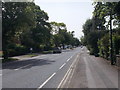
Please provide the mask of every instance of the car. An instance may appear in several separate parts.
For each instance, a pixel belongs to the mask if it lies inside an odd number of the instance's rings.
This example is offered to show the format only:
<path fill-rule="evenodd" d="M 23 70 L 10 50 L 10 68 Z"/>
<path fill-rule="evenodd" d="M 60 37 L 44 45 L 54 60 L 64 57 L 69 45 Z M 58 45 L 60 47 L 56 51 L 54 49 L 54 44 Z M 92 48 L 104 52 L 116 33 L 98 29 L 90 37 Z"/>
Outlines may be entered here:
<path fill-rule="evenodd" d="M 53 50 L 53 53 L 61 53 L 62 52 L 60 48 L 59 47 L 55 47 Z"/>
<path fill-rule="evenodd" d="M 94 54 L 95 57 L 99 57 L 99 54 Z"/>

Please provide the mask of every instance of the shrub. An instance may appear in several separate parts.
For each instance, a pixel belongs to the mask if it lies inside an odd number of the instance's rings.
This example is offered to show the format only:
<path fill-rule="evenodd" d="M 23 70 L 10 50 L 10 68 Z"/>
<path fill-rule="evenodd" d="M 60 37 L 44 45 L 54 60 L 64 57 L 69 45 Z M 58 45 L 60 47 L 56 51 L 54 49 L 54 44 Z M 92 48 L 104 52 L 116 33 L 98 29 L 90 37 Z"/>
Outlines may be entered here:
<path fill-rule="evenodd" d="M 99 54 L 101 56 L 107 59 L 108 59 L 109 55 L 109 46 L 110 48 L 109 41 L 109 34 L 106 34 L 105 36 L 101 38 L 98 42 Z"/>
<path fill-rule="evenodd" d="M 99 37 L 98 32 L 92 31 L 94 32 L 90 32 L 87 38 L 87 43 L 88 45 L 87 46 L 90 51 L 90 54 L 94 55 L 99 53 L 98 44 L 97 46 L 98 39 Z"/>
<path fill-rule="evenodd" d="M 109 59 L 110 51 L 110 45 L 109 38 L 109 34 L 107 34 L 99 40 L 98 43 L 99 52 L 100 56 L 105 57 L 103 58 Z M 116 59 L 115 56 L 116 58 L 116 54 L 120 54 L 120 35 L 115 35 L 117 34 L 113 35 L 112 39 L 113 37 L 113 52 L 112 52 L 114 60 Z"/>
<path fill-rule="evenodd" d="M 14 56 L 21 55 L 25 54 L 29 52 L 27 48 L 25 46 L 18 44 L 10 44 L 9 47 L 8 51 L 9 55 L 10 56 Z"/>
<path fill-rule="evenodd" d="M 120 35 L 114 35 L 113 39 L 113 43 L 115 52 L 115 54 L 120 54 Z"/>

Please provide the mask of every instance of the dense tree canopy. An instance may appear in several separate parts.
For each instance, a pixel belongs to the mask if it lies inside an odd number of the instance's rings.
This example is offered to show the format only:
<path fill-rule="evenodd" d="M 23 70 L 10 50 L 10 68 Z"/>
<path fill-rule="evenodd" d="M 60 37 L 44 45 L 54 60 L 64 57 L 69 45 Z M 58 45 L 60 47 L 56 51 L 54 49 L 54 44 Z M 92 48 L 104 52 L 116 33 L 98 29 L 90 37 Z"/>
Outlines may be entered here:
<path fill-rule="evenodd" d="M 34 10 L 34 6 L 33 8 L 34 3 L 23 3 L 7 2 L 3 2 L 2 5 L 2 25 L 3 35 L 2 33 L 3 37 L 3 48 L 4 58 L 7 58 L 8 56 L 8 43 L 11 42 L 12 38 L 18 35 L 19 32 L 19 34 L 24 30 L 29 30 L 31 28 L 35 26 L 35 21 L 34 23 L 35 15 L 33 13 L 35 12 L 33 12 Z"/>
<path fill-rule="evenodd" d="M 87 46 L 90 51 L 90 53 L 95 55 L 98 54 L 103 57 L 108 58 L 106 59 L 110 59 L 110 54 L 111 49 L 110 48 L 113 43 L 112 49 L 113 49 L 114 60 L 116 54 L 120 54 L 120 49 L 118 45 L 120 38 L 119 40 L 120 34 L 120 15 L 119 11 L 120 7 L 118 6 L 120 6 L 120 2 L 95 2 L 93 4 L 94 6 L 94 10 L 92 19 L 90 19 L 86 20 L 85 24 L 83 25 L 83 29 L 84 37 L 81 38 L 83 44 Z M 109 42 L 112 40 L 114 42 Z M 113 21 L 113 25 L 112 23 Z M 113 32 L 113 36 L 112 34 Z"/>
<path fill-rule="evenodd" d="M 2 33 L 3 37 L 3 53 L 4 59 L 6 59 L 10 56 L 25 54 L 30 52 L 30 48 L 33 48 L 33 52 L 40 52 L 44 50 L 50 50 L 55 47 L 63 47 L 66 45 L 78 46 L 80 43 L 78 39 L 74 37 L 73 32 L 68 32 L 67 27 L 64 23 L 51 22 L 48 22 L 49 18 L 48 14 L 33 2 L 2 2 L 2 16 L 3 25 L 2 23 L 3 35 Z"/>

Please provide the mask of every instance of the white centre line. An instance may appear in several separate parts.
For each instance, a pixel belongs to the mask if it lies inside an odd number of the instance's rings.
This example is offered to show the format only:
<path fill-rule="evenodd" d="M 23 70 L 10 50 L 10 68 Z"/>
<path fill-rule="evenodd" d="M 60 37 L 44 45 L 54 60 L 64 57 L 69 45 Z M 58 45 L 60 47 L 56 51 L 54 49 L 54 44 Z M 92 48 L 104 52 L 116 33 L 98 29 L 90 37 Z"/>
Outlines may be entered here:
<path fill-rule="evenodd" d="M 43 84 L 39 86 L 37 90 L 41 90 L 39 89 L 42 88 L 53 76 L 57 73 L 53 73 Z"/>
<path fill-rule="evenodd" d="M 72 57 L 72 56 L 66 61 L 68 62 Z"/>
<path fill-rule="evenodd" d="M 59 85 L 58 84 L 57 90 L 63 86 L 67 81 L 65 81 L 69 79 L 68 78 L 70 75 L 72 71 L 72 67 L 73 67 L 77 59 L 78 55 L 77 55 L 76 59 L 73 61 L 68 70 L 64 76 L 62 80 Z M 71 55 L 70 60 L 72 57 Z"/>
<path fill-rule="evenodd" d="M 70 59 L 70 58 L 67 60 L 67 63 Z"/>
<path fill-rule="evenodd" d="M 13 70 L 18 70 L 29 66 L 33 64 L 29 64 L 27 65 L 26 65 L 22 67 L 21 67 Z"/>
<path fill-rule="evenodd" d="M 65 63 L 58 69 L 62 69 L 64 67 L 66 63 Z"/>

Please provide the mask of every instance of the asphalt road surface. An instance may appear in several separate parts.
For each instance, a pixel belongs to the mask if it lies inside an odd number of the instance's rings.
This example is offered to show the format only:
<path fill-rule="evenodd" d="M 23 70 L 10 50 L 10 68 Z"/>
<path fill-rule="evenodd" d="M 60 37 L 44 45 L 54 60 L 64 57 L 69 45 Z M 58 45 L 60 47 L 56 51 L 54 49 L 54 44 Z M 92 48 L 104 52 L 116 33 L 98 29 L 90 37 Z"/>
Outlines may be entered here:
<path fill-rule="evenodd" d="M 118 77 L 119 73 L 118 75 L 118 67 L 114 66 L 111 66 L 109 61 L 106 60 L 100 57 L 96 57 L 88 54 L 88 50 L 84 47 L 81 52 L 77 58 L 76 62 L 69 71 L 71 70 L 70 74 L 68 74 L 66 79 L 64 79 L 64 80 L 60 86 L 60 88 L 97 88 L 95 89 L 100 88 L 104 88 L 106 90 L 118 90 L 118 83 L 119 85 L 118 80 L 119 78 Z"/>
<path fill-rule="evenodd" d="M 31 58 L 32 59 L 21 60 L 16 62 L 8 63 L 3 64 L 3 70 L 2 75 L 0 74 L 2 77 L 2 87 L 5 88 L 33 88 L 34 90 L 38 90 L 42 88 L 118 88 L 118 72 L 117 67 L 113 66 L 112 67 L 108 61 L 104 59 L 99 57 L 95 57 L 88 54 L 89 53 L 86 47 L 80 48 L 82 47 L 79 47 L 72 50 L 64 50 L 62 53 L 58 54 L 46 54 Z"/>
<path fill-rule="evenodd" d="M 15 62 L 3 64 L 2 69 L 3 69 L 2 74 L 2 87 L 5 88 L 32 88 L 36 90 L 36 89 L 45 88 L 57 88 L 64 76 L 75 59 L 77 55 L 77 54 L 81 52 L 81 48 L 79 47 L 72 50 L 68 50 L 63 52 L 59 54 L 48 54 L 42 55 L 35 57 L 32 58 L 28 60 L 23 60 Z"/>

